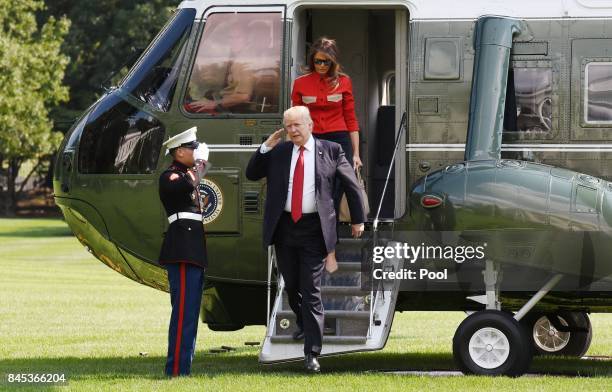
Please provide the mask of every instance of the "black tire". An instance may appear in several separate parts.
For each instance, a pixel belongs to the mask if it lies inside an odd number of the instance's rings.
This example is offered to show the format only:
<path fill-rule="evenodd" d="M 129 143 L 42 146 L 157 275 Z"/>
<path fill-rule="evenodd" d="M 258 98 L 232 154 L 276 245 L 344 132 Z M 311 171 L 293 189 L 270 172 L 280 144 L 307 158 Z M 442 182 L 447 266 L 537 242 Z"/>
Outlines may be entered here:
<path fill-rule="evenodd" d="M 548 315 L 541 313 L 535 313 L 526 316 L 521 322 L 528 332 L 533 345 L 534 353 L 538 355 L 580 357 L 584 356 L 590 346 L 592 339 L 592 326 L 588 314 L 584 312 L 560 312 L 553 315 Z M 548 323 L 543 322 L 549 320 L 541 320 L 545 317 L 558 317 L 559 322 L 563 325 L 568 325 L 569 327 L 585 329 L 587 331 L 572 331 L 565 333 L 556 331 L 555 338 L 560 347 L 555 350 L 552 339 L 542 338 L 538 339 L 546 329 Z"/>
<path fill-rule="evenodd" d="M 516 377 L 526 372 L 531 363 L 533 355 L 531 339 L 524 328 L 514 319 L 512 315 L 501 311 L 487 310 L 477 312 L 467 317 L 459 326 L 453 338 L 453 354 L 455 362 L 462 372 L 466 374 L 491 375 L 495 376 L 502 375 Z M 498 343 L 503 341 L 502 348 L 487 350 L 473 347 L 473 354 L 470 350 L 470 342 L 474 337 L 474 343 L 484 343 L 483 337 L 488 337 L 494 338 L 499 337 Z M 485 358 L 497 358 L 496 353 L 504 357 L 496 366 L 495 362 L 488 364 L 482 363 Z"/>

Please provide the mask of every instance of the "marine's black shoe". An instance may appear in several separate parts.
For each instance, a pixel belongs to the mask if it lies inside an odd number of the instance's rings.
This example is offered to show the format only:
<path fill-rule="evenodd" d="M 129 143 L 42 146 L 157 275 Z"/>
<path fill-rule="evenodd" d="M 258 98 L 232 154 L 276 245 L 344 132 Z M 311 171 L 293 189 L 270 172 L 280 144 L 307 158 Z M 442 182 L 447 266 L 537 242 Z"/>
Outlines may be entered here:
<path fill-rule="evenodd" d="M 320 365 L 315 354 L 307 354 L 305 357 L 305 366 L 306 370 L 312 373 L 320 373 Z"/>

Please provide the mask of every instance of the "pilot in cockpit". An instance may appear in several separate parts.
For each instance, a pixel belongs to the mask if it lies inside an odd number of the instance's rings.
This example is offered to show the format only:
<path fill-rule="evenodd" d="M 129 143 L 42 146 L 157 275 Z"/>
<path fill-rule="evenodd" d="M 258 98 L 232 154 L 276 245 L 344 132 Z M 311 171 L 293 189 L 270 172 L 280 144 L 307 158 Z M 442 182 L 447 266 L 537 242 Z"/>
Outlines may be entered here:
<path fill-rule="evenodd" d="M 194 69 L 189 89 L 189 95 L 192 101 L 185 103 L 185 110 L 194 113 L 225 113 L 248 112 L 245 107 L 249 105 L 251 100 L 255 83 L 255 75 L 252 66 L 252 58 L 255 57 L 254 48 L 250 43 L 248 29 L 242 25 L 237 23 L 226 30 L 226 34 L 220 38 L 228 50 L 225 55 L 217 57 L 216 61 L 212 61 L 200 67 Z"/>

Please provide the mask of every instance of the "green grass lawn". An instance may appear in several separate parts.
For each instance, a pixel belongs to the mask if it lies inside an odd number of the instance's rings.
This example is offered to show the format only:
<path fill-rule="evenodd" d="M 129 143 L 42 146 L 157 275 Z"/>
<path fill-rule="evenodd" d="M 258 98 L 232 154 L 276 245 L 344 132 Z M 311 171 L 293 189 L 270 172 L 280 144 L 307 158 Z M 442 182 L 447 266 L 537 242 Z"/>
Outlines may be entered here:
<path fill-rule="evenodd" d="M 243 345 L 247 341 L 261 341 L 265 331 L 263 326 L 248 327 L 236 332 L 212 332 L 201 324 L 191 378 L 167 379 L 163 376 L 170 306 L 167 294 L 135 283 L 111 270 L 85 251 L 61 220 L 32 220 L 0 219 L 0 378 L 0 390 L 16 390 L 4 381 L 8 373 L 65 373 L 69 383 L 57 389 L 78 391 L 119 390 L 250 390 L 355 390 L 525 390 L 612 390 L 612 361 L 537 358 L 531 371 L 549 375 L 527 376 L 516 379 L 477 377 L 441 377 L 389 374 L 381 370 L 444 370 L 455 369 L 452 359 L 451 342 L 455 329 L 464 317 L 463 313 L 410 312 L 398 313 L 386 348 L 379 352 L 355 354 L 321 359 L 323 374 L 314 376 L 303 374 L 300 363 L 262 367 L 257 361 L 258 348 Z M 594 336 L 589 355 L 612 355 L 612 315 L 592 314 Z M 236 347 L 235 351 L 213 355 L 209 350 L 222 345 Z M 561 372 L 574 376 L 559 376 Z"/>

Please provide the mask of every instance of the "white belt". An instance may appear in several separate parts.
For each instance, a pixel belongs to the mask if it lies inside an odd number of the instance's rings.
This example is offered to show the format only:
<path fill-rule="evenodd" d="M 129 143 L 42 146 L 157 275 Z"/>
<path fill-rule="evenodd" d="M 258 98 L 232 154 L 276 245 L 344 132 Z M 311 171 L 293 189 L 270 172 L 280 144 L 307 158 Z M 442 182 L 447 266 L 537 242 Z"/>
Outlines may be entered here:
<path fill-rule="evenodd" d="M 186 212 L 180 212 L 173 214 L 168 217 L 168 221 L 171 225 L 175 220 L 180 219 L 187 219 L 199 221 L 202 221 L 202 215 L 198 213 Z"/>

